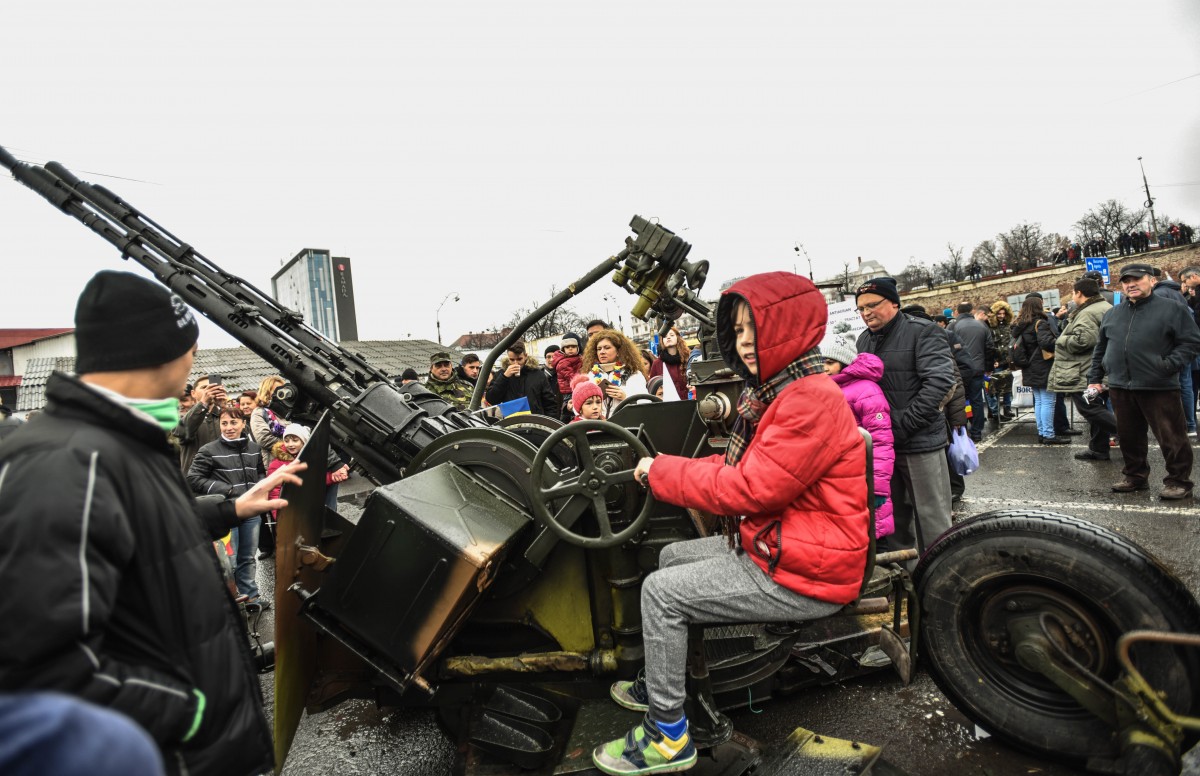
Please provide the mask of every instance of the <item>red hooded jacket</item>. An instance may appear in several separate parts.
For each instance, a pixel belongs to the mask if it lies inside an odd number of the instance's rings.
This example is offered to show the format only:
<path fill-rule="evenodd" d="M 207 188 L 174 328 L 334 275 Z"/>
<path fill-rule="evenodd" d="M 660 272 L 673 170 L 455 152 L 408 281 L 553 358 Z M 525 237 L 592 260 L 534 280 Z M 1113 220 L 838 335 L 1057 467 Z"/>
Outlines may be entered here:
<path fill-rule="evenodd" d="M 819 600 L 844 604 L 857 598 L 865 569 L 869 521 L 867 502 L 865 445 L 840 388 L 825 374 L 796 379 L 773 400 L 761 417 L 750 445 L 736 466 L 726 466 L 722 455 L 700 460 L 668 455 L 657 455 L 648 475 L 654 496 L 673 504 L 725 515 L 744 515 L 740 529 L 743 549 L 768 574 L 769 561 L 756 546 L 755 535 L 780 520 L 782 541 L 772 579 L 787 589 Z M 775 272 L 748 277 L 723 293 L 717 313 L 718 343 L 727 364 L 744 377 L 752 377 L 736 354 L 732 323 L 734 304 L 741 298 L 749 303 L 756 328 L 756 350 L 761 375 L 771 377 L 823 340 L 827 318 L 826 301 L 809 280 L 787 272 Z"/>

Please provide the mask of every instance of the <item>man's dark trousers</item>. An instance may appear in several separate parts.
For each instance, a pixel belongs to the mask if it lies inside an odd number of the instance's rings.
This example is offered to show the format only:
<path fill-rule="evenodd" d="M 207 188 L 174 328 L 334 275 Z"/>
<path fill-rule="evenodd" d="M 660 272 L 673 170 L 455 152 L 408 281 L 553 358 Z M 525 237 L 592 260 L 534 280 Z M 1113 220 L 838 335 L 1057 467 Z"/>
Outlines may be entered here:
<path fill-rule="evenodd" d="M 1109 443 L 1110 435 L 1117 435 L 1117 427 L 1115 417 L 1102 397 L 1097 397 L 1090 403 L 1085 402 L 1082 393 L 1069 394 L 1077 411 L 1083 416 L 1088 423 L 1089 429 L 1089 439 L 1088 448 L 1092 452 L 1109 458 L 1110 452 Z"/>
<path fill-rule="evenodd" d="M 977 439 L 981 438 L 985 424 L 987 403 L 983 392 L 984 388 L 984 374 L 979 374 L 970 378 L 966 382 L 966 397 L 968 402 L 972 407 L 973 415 L 970 422 L 970 434 L 972 438 Z"/>
<path fill-rule="evenodd" d="M 1193 464 L 1193 452 L 1186 432 L 1182 403 L 1177 389 L 1150 391 L 1131 391 L 1114 387 L 1109 390 L 1115 415 L 1120 448 L 1124 459 L 1123 474 L 1133 482 L 1146 482 L 1149 476 L 1147 429 L 1152 431 L 1164 455 L 1167 474 L 1163 481 L 1166 486 L 1176 485 L 1190 491 L 1193 487 L 1191 476 Z"/>

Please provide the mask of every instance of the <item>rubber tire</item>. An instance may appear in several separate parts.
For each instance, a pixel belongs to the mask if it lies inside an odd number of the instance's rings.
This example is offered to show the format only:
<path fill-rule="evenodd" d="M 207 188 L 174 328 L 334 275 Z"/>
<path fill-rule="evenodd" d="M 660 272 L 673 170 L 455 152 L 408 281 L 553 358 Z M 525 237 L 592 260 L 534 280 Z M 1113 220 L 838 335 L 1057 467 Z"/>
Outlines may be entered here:
<path fill-rule="evenodd" d="M 1116 757 L 1119 745 L 1113 731 L 1055 687 L 1054 708 L 1047 708 L 1042 697 L 1031 703 L 1009 691 L 1022 680 L 999 686 L 1014 673 L 995 672 L 986 651 L 969 646 L 970 636 L 984 633 L 980 607 L 987 592 L 1028 583 L 1047 587 L 1078 603 L 1104 625 L 1114 654 L 1119 633 L 1137 629 L 1166 630 L 1183 633 L 1200 633 L 1200 606 L 1179 580 L 1135 543 L 1109 530 L 1074 517 L 1039 510 L 1001 510 L 973 517 L 948 531 L 923 556 L 914 573 L 922 614 L 920 637 L 923 658 L 939 688 L 967 717 L 1003 741 L 1050 758 L 1079 764 L 1094 756 Z M 1192 713 L 1200 690 L 1200 650 L 1151 643 L 1133 648 L 1134 663 L 1154 688 L 1168 692 L 1168 704 L 1179 714 Z M 1100 678 L 1111 683 L 1119 674 L 1119 663 L 1113 658 Z M 1044 678 L 1030 672 L 1031 681 L 1045 683 Z"/>

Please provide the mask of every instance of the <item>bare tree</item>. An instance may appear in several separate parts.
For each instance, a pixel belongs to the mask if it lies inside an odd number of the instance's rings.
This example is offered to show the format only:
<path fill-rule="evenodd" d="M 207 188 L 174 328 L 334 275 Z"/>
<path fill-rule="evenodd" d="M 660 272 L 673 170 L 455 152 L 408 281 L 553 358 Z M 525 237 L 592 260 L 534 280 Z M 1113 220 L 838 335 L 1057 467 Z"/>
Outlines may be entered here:
<path fill-rule="evenodd" d="M 999 257 L 995 240 L 984 240 L 975 247 L 970 256 L 971 262 L 979 265 L 982 274 L 994 274 L 1000 271 L 1002 261 Z"/>
<path fill-rule="evenodd" d="M 898 289 L 902 291 L 911 291 L 926 288 L 933 280 L 932 273 L 920 260 L 910 260 L 909 264 L 902 270 L 894 276 L 897 282 Z"/>
<path fill-rule="evenodd" d="M 947 243 L 948 258 L 936 265 L 936 271 L 944 280 L 956 282 L 962 280 L 966 275 L 966 263 L 963 257 L 963 248 L 957 248 L 951 243 Z"/>
<path fill-rule="evenodd" d="M 843 294 L 851 294 L 854 290 L 854 274 L 851 270 L 849 261 L 847 261 L 843 263 L 843 269 L 838 278 Z"/>
<path fill-rule="evenodd" d="M 1026 222 L 1013 227 L 1009 230 L 997 236 L 998 252 L 1002 262 L 1012 271 L 1035 267 L 1048 257 L 1047 237 L 1042 231 L 1041 224 Z"/>
<path fill-rule="evenodd" d="M 527 339 L 537 339 L 555 336 L 560 336 L 565 332 L 570 331 L 578 333 L 582 331 L 587 318 L 581 316 L 571 308 L 564 305 L 551 311 L 530 326 L 523 336 Z M 506 325 L 510 328 L 514 327 L 526 316 L 541 306 L 542 302 L 533 301 L 530 305 L 519 308 L 512 313 Z M 551 297 L 557 293 L 556 288 L 552 286 L 547 298 Z"/>
<path fill-rule="evenodd" d="M 1139 229 L 1140 225 L 1148 218 L 1148 212 L 1145 208 L 1130 209 L 1116 199 L 1110 199 L 1087 211 L 1074 225 L 1078 233 L 1080 242 L 1085 242 L 1098 236 L 1112 246 L 1116 246 L 1118 236 Z"/>

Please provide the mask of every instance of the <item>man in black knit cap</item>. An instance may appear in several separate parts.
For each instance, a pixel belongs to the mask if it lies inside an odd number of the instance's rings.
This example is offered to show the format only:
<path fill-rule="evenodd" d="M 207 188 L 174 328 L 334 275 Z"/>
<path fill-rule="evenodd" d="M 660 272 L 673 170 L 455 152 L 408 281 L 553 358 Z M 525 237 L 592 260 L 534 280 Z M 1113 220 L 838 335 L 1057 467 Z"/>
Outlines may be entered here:
<path fill-rule="evenodd" d="M 234 501 L 199 505 L 191 498 L 166 434 L 178 424 L 178 400 L 192 367 L 199 327 L 184 302 L 157 284 L 132 274 L 104 271 L 89 280 L 76 306 L 76 376 L 54 372 L 46 386 L 48 405 L 42 417 L 13 434 L 0 449 L 0 588 L 0 621 L 9 624 L 0 631 L 0 691 L 52 690 L 71 694 L 127 715 L 145 729 L 159 747 L 167 772 L 229 776 L 264 773 L 273 767 L 273 748 L 244 626 L 223 581 L 211 543 L 242 520 L 287 505 L 267 495 L 282 482 L 298 483 L 301 466 L 283 468 Z"/>

